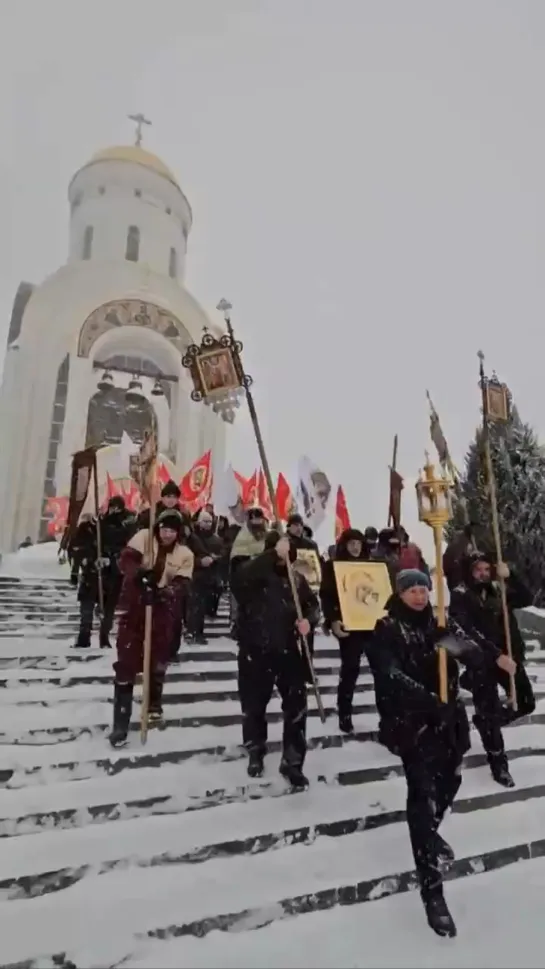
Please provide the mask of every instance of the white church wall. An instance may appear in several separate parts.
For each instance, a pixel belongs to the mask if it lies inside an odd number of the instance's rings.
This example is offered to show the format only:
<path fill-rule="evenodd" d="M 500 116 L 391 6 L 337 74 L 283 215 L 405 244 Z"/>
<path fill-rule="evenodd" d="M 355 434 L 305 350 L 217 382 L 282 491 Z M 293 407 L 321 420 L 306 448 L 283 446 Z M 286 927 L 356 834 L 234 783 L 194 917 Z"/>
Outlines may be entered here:
<path fill-rule="evenodd" d="M 70 262 L 78 261 L 83 258 L 85 234 L 87 227 L 92 227 L 93 231 L 89 260 L 108 261 L 122 261 L 126 259 L 127 239 L 130 227 L 137 227 L 139 234 L 139 247 L 137 263 L 144 265 L 164 276 L 169 277 L 171 249 L 176 252 L 177 280 L 182 282 L 185 274 L 186 240 L 178 223 L 162 209 L 153 204 L 129 197 L 109 199 L 105 196 L 89 200 L 77 213 L 71 226 Z"/>
<path fill-rule="evenodd" d="M 125 259 L 128 226 L 137 226 L 140 232 L 140 249 L 138 261 L 147 264 L 158 273 L 169 276 L 170 250 L 175 248 L 177 256 L 177 280 L 183 282 L 188 238 L 192 218 L 190 206 L 182 192 L 166 179 L 140 165 L 111 160 L 95 163 L 80 170 L 73 179 L 68 192 L 71 206 L 69 259 L 74 262 L 82 258 L 86 227 L 92 225 L 93 231 L 90 259 Z"/>

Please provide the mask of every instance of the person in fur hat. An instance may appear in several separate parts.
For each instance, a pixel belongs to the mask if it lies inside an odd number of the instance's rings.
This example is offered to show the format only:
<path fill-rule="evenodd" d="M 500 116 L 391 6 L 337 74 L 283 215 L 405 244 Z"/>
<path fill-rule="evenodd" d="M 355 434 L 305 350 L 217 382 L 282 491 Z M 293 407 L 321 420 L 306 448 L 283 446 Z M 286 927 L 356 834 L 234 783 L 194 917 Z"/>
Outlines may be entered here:
<path fill-rule="evenodd" d="M 401 758 L 407 784 L 407 820 L 421 896 L 430 927 L 440 936 L 456 936 L 456 928 L 443 894 L 442 867 L 455 859 L 452 849 L 440 835 L 438 829 L 447 810 L 451 807 L 461 783 L 462 758 L 470 746 L 468 718 L 458 690 L 458 661 L 472 669 L 478 670 L 489 662 L 487 655 L 476 643 L 466 637 L 458 625 L 450 621 L 447 630 L 439 628 L 429 601 L 430 581 L 426 573 L 412 569 L 399 572 L 396 577 L 396 591 L 387 604 L 387 616 L 376 623 L 374 635 L 365 647 L 374 680 L 376 703 L 380 719 L 379 739 L 392 753 Z M 448 700 L 444 704 L 439 697 L 438 644 L 447 647 Z"/>
<path fill-rule="evenodd" d="M 339 721 L 339 727 L 343 733 L 350 734 L 354 732 L 354 727 L 352 714 L 354 693 L 361 666 L 361 658 L 368 640 L 374 636 L 372 632 L 363 631 L 349 632 L 344 629 L 334 569 L 334 561 L 371 561 L 371 553 L 365 541 L 364 535 L 359 529 L 349 528 L 341 534 L 336 545 L 333 559 L 323 563 L 320 593 L 324 621 L 338 641 L 341 660 L 337 697 L 337 705 Z"/>
<path fill-rule="evenodd" d="M 165 510 L 159 515 L 154 530 L 152 549 L 149 549 L 149 530 L 141 530 L 135 534 L 119 557 L 119 568 L 124 578 L 119 605 L 121 611 L 117 641 L 117 659 L 114 665 L 114 718 L 110 741 L 113 747 L 123 746 L 127 739 L 131 715 L 134 684 L 137 676 L 142 670 L 146 604 L 152 604 L 151 678 L 150 683 L 150 721 L 159 720 L 162 714 L 162 697 L 164 678 L 169 659 L 174 627 L 176 622 L 182 588 L 190 582 L 193 573 L 194 557 L 190 549 L 181 543 L 182 517 L 176 510 Z"/>
<path fill-rule="evenodd" d="M 462 676 L 462 686 L 472 692 L 475 710 L 473 721 L 481 737 L 493 778 L 502 786 L 513 787 L 514 781 L 509 771 L 501 727 L 533 712 L 536 706 L 532 686 L 524 666 L 525 647 L 514 610 L 524 608 L 532 603 L 532 595 L 512 570 L 504 563 L 493 564 L 491 558 L 484 553 L 475 551 L 462 558 L 460 565 L 460 581 L 451 592 L 449 614 L 464 630 L 468 636 L 477 641 L 493 660 L 484 677 L 468 671 Z M 501 595 L 495 580 L 500 574 L 505 580 L 513 661 L 507 656 Z M 518 708 L 516 712 L 509 706 L 501 704 L 498 694 L 498 685 L 509 695 L 511 673 L 514 677 Z"/>
<path fill-rule="evenodd" d="M 248 774 L 254 778 L 263 774 L 267 739 L 266 709 L 276 685 L 282 700 L 283 722 L 283 746 L 280 772 L 294 788 L 302 788 L 309 784 L 302 770 L 306 752 L 306 723 L 307 703 L 304 664 L 298 639 L 301 634 L 307 636 L 319 610 L 318 602 L 304 577 L 294 572 L 304 619 L 298 620 L 287 570 L 287 561 L 295 562 L 296 550 L 289 538 L 271 530 L 266 537 L 264 550 L 238 566 L 232 577 L 232 591 L 239 606 L 239 641 L 238 674 L 243 721 L 243 742 L 249 753 Z"/>

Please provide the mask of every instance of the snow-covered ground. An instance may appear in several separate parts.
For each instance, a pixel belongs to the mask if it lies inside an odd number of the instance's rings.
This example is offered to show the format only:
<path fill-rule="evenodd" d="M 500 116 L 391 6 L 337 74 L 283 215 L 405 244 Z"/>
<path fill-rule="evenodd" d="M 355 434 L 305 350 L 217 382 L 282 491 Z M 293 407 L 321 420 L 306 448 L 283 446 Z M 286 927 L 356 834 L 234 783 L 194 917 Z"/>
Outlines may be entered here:
<path fill-rule="evenodd" d="M 456 808 L 442 829 L 458 855 L 447 893 L 460 934 L 454 942 L 437 939 L 427 926 L 414 883 L 404 811 L 405 787 L 398 761 L 373 741 L 377 722 L 371 678 L 363 668 L 356 696 L 356 740 L 340 736 L 334 712 L 339 657 L 334 639 L 317 638 L 316 662 L 329 719 L 321 725 L 310 697 L 308 792 L 291 794 L 278 774 L 282 716 L 278 699 L 272 701 L 266 776 L 249 781 L 240 744 L 240 713 L 236 692 L 236 649 L 226 634 L 225 614 L 209 627 L 209 646 L 185 648 L 183 662 L 171 668 L 165 694 L 166 730 L 152 732 L 144 748 L 135 729 L 130 747 L 114 753 L 105 741 L 111 718 L 111 653 L 70 650 L 77 623 L 75 593 L 48 561 L 44 579 L 37 550 L 18 553 L 14 580 L 0 575 L 0 965 L 58 966 L 197 967 L 368 967 L 544 965 L 545 925 L 541 916 L 541 893 L 545 876 L 545 786 L 545 653 L 536 639 L 529 643 L 529 664 L 539 702 L 533 722 L 505 731 L 517 788 L 507 792 L 492 782 L 480 744 L 474 736 Z M 35 579 L 19 559 L 34 561 Z"/>

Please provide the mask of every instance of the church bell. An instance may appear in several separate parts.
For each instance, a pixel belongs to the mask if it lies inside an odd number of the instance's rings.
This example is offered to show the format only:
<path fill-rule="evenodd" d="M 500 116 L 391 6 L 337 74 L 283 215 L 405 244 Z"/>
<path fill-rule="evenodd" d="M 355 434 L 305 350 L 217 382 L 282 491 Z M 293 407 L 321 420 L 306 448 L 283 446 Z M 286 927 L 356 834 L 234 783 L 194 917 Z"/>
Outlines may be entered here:
<path fill-rule="evenodd" d="M 110 371 L 105 370 L 97 386 L 98 390 L 105 392 L 114 387 L 114 380 L 112 375 Z"/>
<path fill-rule="evenodd" d="M 157 397 L 164 396 L 164 391 L 160 380 L 157 376 L 154 385 L 151 391 L 151 395 Z"/>
<path fill-rule="evenodd" d="M 144 396 L 141 382 L 136 375 L 131 378 L 125 396 L 127 401 L 133 401 L 135 402 L 139 400 Z"/>

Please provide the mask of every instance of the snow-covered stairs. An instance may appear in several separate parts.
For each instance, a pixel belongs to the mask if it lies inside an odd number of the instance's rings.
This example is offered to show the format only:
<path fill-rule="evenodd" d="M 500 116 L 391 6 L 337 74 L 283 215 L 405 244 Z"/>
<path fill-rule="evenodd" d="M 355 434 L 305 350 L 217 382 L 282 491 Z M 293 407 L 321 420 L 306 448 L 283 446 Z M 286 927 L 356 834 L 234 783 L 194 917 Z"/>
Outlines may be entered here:
<path fill-rule="evenodd" d="M 255 782 L 247 778 L 245 753 L 240 748 L 240 714 L 236 691 L 236 647 L 229 638 L 225 609 L 208 629 L 209 646 L 183 648 L 183 661 L 171 668 L 165 690 L 166 730 L 151 732 L 146 747 L 139 745 L 137 704 L 130 748 L 111 752 L 105 737 L 111 722 L 112 652 L 72 650 L 78 620 L 75 591 L 65 582 L 0 579 L 0 966 L 149 966 L 161 964 L 161 941 L 222 931 L 222 946 L 235 951 L 237 935 L 311 912 L 360 903 L 408 890 L 414 884 L 410 847 L 404 817 L 405 786 L 398 761 L 373 742 L 377 723 L 371 677 L 364 667 L 356 696 L 356 738 L 340 736 L 334 711 L 339 652 L 332 638 L 317 637 L 315 658 L 329 720 L 322 726 L 310 696 L 309 752 L 305 769 L 312 783 L 308 792 L 292 794 L 278 774 L 281 731 L 279 699 L 272 700 L 266 775 Z M 545 708 L 540 700 L 532 722 L 506 731 L 517 789 L 505 792 L 491 781 L 480 744 L 474 736 L 454 813 L 443 827 L 458 856 L 451 877 L 480 873 L 545 853 Z M 545 654 L 534 639 L 530 656 L 537 697 L 545 696 Z M 423 918 L 415 897 L 415 918 Z"/>

